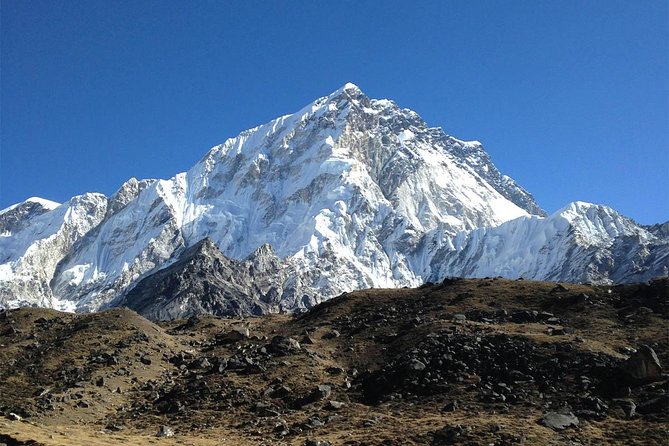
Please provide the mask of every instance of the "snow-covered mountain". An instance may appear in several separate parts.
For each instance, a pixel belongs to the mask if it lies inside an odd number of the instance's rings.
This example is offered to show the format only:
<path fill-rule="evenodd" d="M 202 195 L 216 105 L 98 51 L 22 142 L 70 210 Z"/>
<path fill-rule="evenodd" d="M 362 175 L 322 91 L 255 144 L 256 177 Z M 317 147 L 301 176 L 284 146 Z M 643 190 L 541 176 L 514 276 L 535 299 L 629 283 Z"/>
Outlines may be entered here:
<path fill-rule="evenodd" d="M 141 295 L 145 305 L 148 294 L 131 291 L 142 280 L 172 265 L 185 265 L 194 257 L 193 246 L 202 265 L 219 265 L 223 270 L 246 268 L 260 246 L 270 246 L 273 268 L 265 269 L 261 281 L 276 281 L 277 287 L 260 287 L 251 293 L 265 312 L 305 308 L 323 299 L 357 288 L 411 286 L 449 276 L 497 275 L 569 281 L 635 281 L 666 273 L 668 243 L 662 232 L 639 226 L 606 207 L 575 203 L 548 218 L 525 190 L 495 168 L 479 142 L 463 142 L 427 125 L 416 113 L 387 100 L 368 99 L 354 84 L 347 85 L 294 113 L 246 131 L 209 151 L 193 168 L 168 180 L 129 180 L 110 198 L 90 193 L 58 206 L 35 198 L 0 212 L 0 306 L 34 304 L 78 311 L 90 311 L 121 303 L 132 306 L 131 299 Z M 206 238 L 232 263 L 228 265 L 199 243 Z M 198 299 L 193 293 L 178 297 L 180 307 L 196 308 L 183 299 Z M 200 286 L 179 284 L 198 291 Z M 244 284 L 256 281 L 246 276 Z"/>

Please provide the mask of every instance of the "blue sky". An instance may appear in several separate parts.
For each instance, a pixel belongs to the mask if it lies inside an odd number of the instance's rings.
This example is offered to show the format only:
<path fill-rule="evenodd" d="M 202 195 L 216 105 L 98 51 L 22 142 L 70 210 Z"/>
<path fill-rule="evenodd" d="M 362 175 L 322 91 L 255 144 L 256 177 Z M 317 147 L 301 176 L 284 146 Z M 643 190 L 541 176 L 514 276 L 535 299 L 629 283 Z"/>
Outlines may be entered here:
<path fill-rule="evenodd" d="M 520 182 L 549 213 L 576 199 L 606 204 L 644 224 L 669 220 L 668 14 L 666 1 L 442 1 L 122 1 L 2 0 L 1 7 L 1 103 L 0 208 L 35 195 L 61 202 L 88 190 L 112 194 L 127 178 L 167 178 L 192 166 L 211 147 L 244 130 L 295 110 L 351 80 L 372 98 L 391 98 L 404 107 L 414 109 L 431 125 L 459 138 L 481 140 L 499 169 Z"/>

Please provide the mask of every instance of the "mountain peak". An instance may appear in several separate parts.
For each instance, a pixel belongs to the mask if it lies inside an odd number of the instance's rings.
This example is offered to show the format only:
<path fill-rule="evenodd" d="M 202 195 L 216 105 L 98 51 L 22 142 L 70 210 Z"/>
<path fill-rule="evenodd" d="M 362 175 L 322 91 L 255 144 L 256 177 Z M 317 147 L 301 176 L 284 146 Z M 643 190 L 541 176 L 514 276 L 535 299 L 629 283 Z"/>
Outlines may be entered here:
<path fill-rule="evenodd" d="M 365 103 L 369 100 L 359 87 L 352 83 L 348 82 L 327 96 L 316 101 L 316 103 L 323 103 L 338 102 L 342 100 L 342 99 L 348 102 L 354 102 L 362 100 L 366 100 Z"/>
<path fill-rule="evenodd" d="M 333 93 L 333 95 L 340 94 L 344 92 L 355 93 L 362 93 L 361 89 L 355 84 L 350 82 L 347 82 L 341 87 Z"/>
<path fill-rule="evenodd" d="M 10 206 L 1 210 L 0 209 L 0 214 L 3 214 L 9 211 L 25 205 L 37 205 L 46 210 L 50 211 L 60 206 L 60 203 L 38 197 L 30 197 L 24 201 Z"/>

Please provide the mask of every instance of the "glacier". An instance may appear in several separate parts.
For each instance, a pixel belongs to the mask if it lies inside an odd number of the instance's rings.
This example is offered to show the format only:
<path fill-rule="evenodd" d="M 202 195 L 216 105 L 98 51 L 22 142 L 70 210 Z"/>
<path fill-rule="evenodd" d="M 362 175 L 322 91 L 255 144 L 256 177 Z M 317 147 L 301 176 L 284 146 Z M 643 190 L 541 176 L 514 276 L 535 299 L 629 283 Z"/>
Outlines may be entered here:
<path fill-rule="evenodd" d="M 193 248 L 206 239 L 212 245 L 196 252 L 227 265 L 211 247 L 233 261 L 228 268 L 254 287 L 257 307 L 266 312 L 297 311 L 346 291 L 363 288 L 414 286 L 452 276 L 491 276 L 579 282 L 611 283 L 641 281 L 667 274 L 669 242 L 665 234 L 637 224 L 606 206 L 575 202 L 548 217 L 525 189 L 498 171 L 479 142 L 459 140 L 427 125 L 415 112 L 386 99 L 371 99 L 351 83 L 293 113 L 246 131 L 211 149 L 194 167 L 167 180 L 128 180 L 114 195 L 86 194 L 60 204 L 34 198 L 0 211 L 0 307 L 35 305 L 71 311 L 96 311 L 113 305 L 132 305 L 132 296 L 141 296 L 145 305 L 147 293 L 132 292 L 144 280 L 193 256 Z M 274 266 L 264 270 L 260 289 L 244 269 L 260 261 Z M 199 296 L 180 297 L 180 309 Z M 160 314 L 178 317 L 179 310 L 162 309 Z"/>

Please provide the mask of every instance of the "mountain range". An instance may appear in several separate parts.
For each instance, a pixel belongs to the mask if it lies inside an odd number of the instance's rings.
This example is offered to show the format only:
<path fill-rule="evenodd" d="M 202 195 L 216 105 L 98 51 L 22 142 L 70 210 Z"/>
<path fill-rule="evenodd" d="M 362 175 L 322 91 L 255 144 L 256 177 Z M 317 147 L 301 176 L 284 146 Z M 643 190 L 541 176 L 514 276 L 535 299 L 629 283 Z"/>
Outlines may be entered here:
<path fill-rule="evenodd" d="M 459 140 L 427 124 L 414 112 L 386 99 L 370 99 L 356 86 L 350 83 L 298 111 L 246 131 L 211 149 L 194 167 L 167 180 L 128 180 L 112 197 L 90 192 L 60 204 L 35 197 L 0 211 L 0 307 L 37 306 L 85 313 L 123 304 L 153 319 L 171 319 L 203 313 L 242 315 L 300 311 L 342 293 L 357 289 L 414 286 L 451 277 L 480 277 L 493 276 L 570 282 L 611 283 L 643 282 L 669 273 L 669 222 L 645 227 L 603 205 L 575 202 L 548 216 L 516 181 L 498 171 L 479 142 Z"/>

